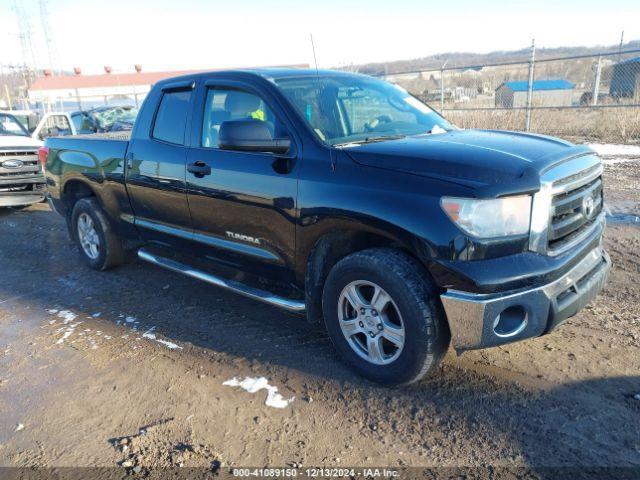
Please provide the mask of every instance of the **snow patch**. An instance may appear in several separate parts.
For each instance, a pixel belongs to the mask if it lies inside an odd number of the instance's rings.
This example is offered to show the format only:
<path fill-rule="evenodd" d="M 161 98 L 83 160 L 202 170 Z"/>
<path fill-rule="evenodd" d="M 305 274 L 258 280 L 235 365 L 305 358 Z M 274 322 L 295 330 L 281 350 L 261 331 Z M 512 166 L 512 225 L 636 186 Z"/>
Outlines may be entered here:
<path fill-rule="evenodd" d="M 295 397 L 291 397 L 290 399 L 285 399 L 278 393 L 278 388 L 269 384 L 267 379 L 264 377 L 247 377 L 243 380 L 239 380 L 235 377 L 222 383 L 226 386 L 240 387 L 250 393 L 255 393 L 263 389 L 267 389 L 267 397 L 265 403 L 268 406 L 275 408 L 284 408 L 294 401 Z"/>
<path fill-rule="evenodd" d="M 83 322 L 79 322 L 69 326 L 64 333 L 62 337 L 58 339 L 55 343 L 58 344 L 62 344 L 68 337 L 74 333 L 76 327 Z"/>
<path fill-rule="evenodd" d="M 153 327 L 152 327 L 146 332 L 142 335 L 142 337 L 148 339 L 153 340 L 157 342 L 166 346 L 171 349 L 182 349 L 182 347 L 172 342 L 166 341 L 167 340 L 158 339 L 154 333 L 152 332 L 155 330 L 155 326 Z"/>
<path fill-rule="evenodd" d="M 609 144 L 605 144 L 591 143 L 587 145 L 595 151 L 598 155 L 612 157 L 627 156 L 636 157 L 640 157 L 640 145 L 629 145 Z"/>
<path fill-rule="evenodd" d="M 57 317 L 62 318 L 63 320 L 63 324 L 67 324 L 74 320 L 77 316 L 77 315 L 67 310 L 62 310 L 57 313 Z"/>
<path fill-rule="evenodd" d="M 83 322 L 77 322 L 74 324 L 69 324 L 78 317 L 72 311 L 66 310 L 48 309 L 47 312 L 52 315 L 56 315 L 57 318 L 62 318 L 62 325 L 68 325 L 67 328 L 63 327 L 57 328 L 56 333 L 64 331 L 63 335 L 54 344 L 62 344 L 68 338 L 73 334 L 77 326 Z M 56 325 L 56 320 L 54 319 L 48 322 L 49 325 Z"/>

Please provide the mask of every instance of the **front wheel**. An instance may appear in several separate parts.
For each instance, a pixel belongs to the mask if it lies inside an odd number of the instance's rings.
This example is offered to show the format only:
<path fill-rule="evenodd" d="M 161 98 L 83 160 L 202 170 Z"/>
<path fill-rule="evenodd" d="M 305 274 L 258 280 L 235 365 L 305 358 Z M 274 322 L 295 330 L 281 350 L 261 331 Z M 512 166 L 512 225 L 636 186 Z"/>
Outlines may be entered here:
<path fill-rule="evenodd" d="M 402 252 L 390 249 L 370 249 L 349 255 L 335 265 L 327 277 L 323 293 L 323 312 L 326 326 L 333 343 L 341 357 L 358 373 L 375 382 L 391 386 L 416 382 L 435 369 L 448 348 L 450 334 L 441 305 L 437 302 L 437 291 L 427 273 L 409 256 Z"/>

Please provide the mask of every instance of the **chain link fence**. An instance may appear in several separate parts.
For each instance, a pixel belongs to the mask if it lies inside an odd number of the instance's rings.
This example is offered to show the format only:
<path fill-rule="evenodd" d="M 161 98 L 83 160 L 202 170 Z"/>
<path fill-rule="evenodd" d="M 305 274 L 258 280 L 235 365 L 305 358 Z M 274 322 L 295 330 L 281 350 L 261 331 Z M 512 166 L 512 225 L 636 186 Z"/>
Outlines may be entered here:
<path fill-rule="evenodd" d="M 557 58 L 536 59 L 534 46 L 528 61 L 450 67 L 398 73 L 387 73 L 380 76 L 403 87 L 439 111 L 452 122 L 463 128 L 522 130 L 563 137 L 578 141 L 637 142 L 640 137 L 640 50 L 632 50 Z"/>

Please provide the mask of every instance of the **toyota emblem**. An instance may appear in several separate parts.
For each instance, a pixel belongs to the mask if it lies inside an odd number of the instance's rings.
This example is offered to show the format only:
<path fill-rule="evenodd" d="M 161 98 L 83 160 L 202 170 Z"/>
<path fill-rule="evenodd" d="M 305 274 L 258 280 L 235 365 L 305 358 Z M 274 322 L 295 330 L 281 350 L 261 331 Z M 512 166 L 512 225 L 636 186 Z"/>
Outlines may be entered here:
<path fill-rule="evenodd" d="M 584 198 L 582 208 L 584 216 L 588 219 L 591 218 L 594 212 L 595 208 L 595 201 L 592 195 Z"/>

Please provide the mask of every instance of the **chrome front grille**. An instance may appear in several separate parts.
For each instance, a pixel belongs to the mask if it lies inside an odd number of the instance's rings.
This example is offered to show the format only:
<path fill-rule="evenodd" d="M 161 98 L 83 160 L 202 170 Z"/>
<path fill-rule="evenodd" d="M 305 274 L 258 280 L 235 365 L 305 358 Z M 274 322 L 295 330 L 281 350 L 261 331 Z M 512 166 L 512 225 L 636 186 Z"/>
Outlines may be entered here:
<path fill-rule="evenodd" d="M 550 255 L 559 255 L 592 235 L 604 223 L 602 165 L 599 159 L 594 155 L 586 155 L 563 163 L 544 173 L 541 179 L 541 190 L 534 195 L 530 245 L 531 250 Z"/>
<path fill-rule="evenodd" d="M 28 156 L 37 155 L 37 150 L 0 150 L 0 161 L 6 160 L 2 157 L 16 157 L 20 158 L 24 156 Z"/>
<path fill-rule="evenodd" d="M 33 177 L 42 175 L 42 171 L 40 167 L 37 152 L 38 151 L 0 151 L 0 180 L 9 179 L 13 177 L 24 178 Z M 2 165 L 6 162 L 11 163 L 9 162 L 16 161 L 20 162 L 20 166 L 16 167 L 6 167 Z"/>
<path fill-rule="evenodd" d="M 600 176 L 580 186 L 571 186 L 571 190 L 556 194 L 552 197 L 551 212 L 547 238 L 549 250 L 554 250 L 569 242 L 584 230 L 589 228 L 597 218 L 603 207 L 602 177 Z"/>

